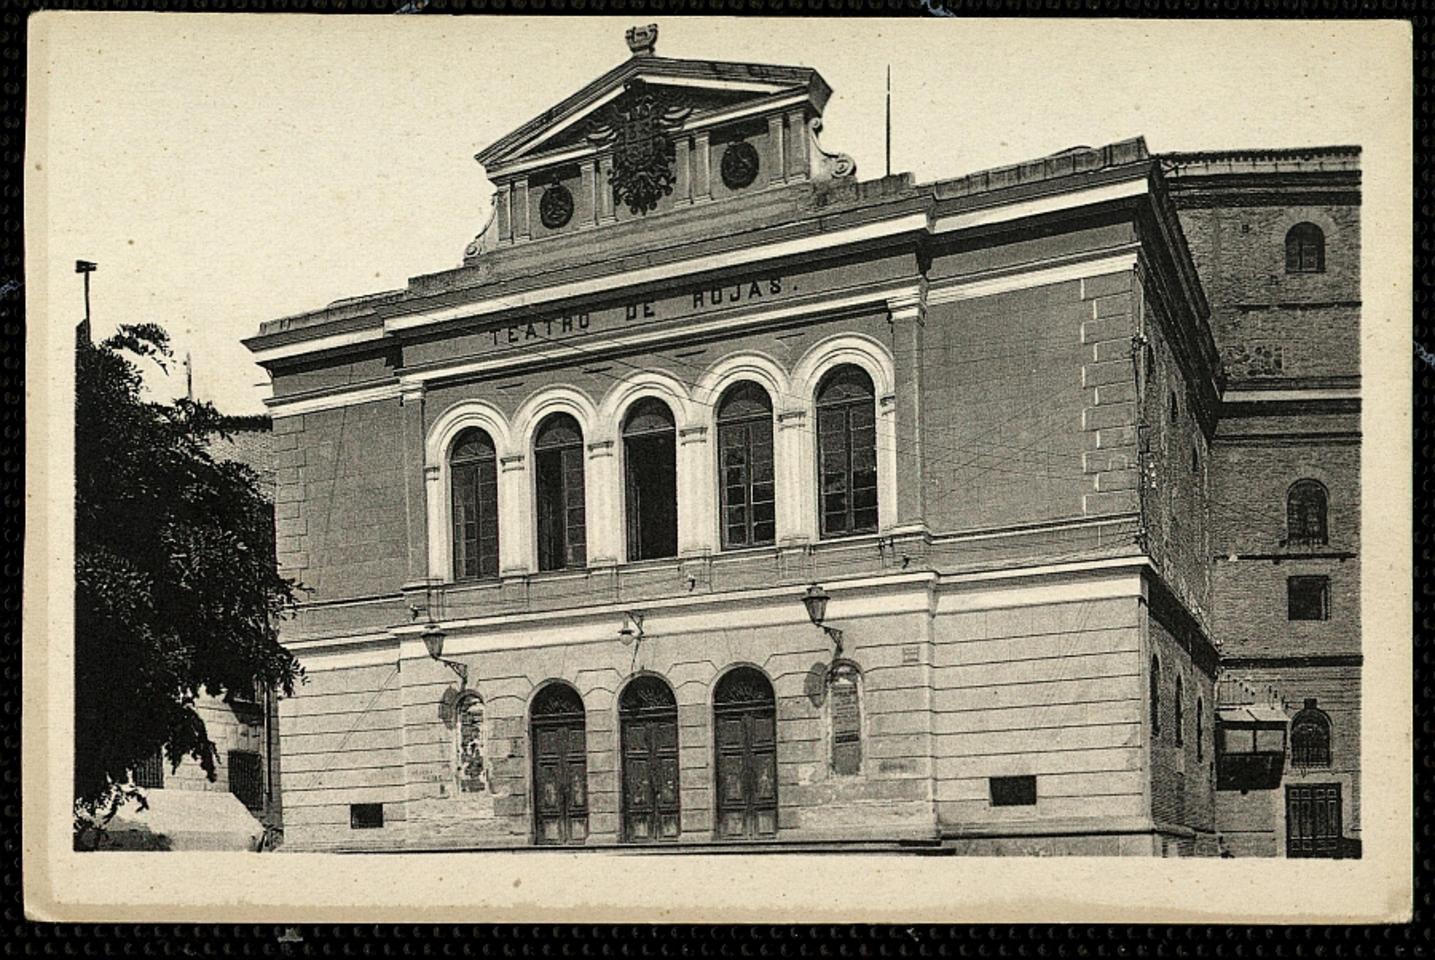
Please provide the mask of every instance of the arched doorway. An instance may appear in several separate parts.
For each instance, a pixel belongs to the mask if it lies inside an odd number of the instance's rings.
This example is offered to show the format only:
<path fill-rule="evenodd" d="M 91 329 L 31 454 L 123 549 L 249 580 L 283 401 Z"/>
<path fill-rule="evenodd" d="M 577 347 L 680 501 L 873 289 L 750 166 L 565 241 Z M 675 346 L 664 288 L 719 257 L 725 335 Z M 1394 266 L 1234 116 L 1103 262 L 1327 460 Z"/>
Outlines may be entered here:
<path fill-rule="evenodd" d="M 583 842 L 588 834 L 588 811 L 586 773 L 586 723 L 582 700 L 577 691 L 567 684 L 553 683 L 540 692 L 531 707 L 531 739 L 533 751 L 535 842 L 539 844 L 557 844 Z"/>
<path fill-rule="evenodd" d="M 714 700 L 714 722 L 716 741 L 718 835 L 723 838 L 772 837 L 777 833 L 777 783 L 774 691 L 767 678 L 751 667 L 739 667 L 722 678 L 717 687 Z"/>
<path fill-rule="evenodd" d="M 673 691 L 662 678 L 645 674 L 628 684 L 620 699 L 620 712 L 623 788 L 623 841 L 635 843 L 677 839 L 680 830 L 677 707 Z"/>

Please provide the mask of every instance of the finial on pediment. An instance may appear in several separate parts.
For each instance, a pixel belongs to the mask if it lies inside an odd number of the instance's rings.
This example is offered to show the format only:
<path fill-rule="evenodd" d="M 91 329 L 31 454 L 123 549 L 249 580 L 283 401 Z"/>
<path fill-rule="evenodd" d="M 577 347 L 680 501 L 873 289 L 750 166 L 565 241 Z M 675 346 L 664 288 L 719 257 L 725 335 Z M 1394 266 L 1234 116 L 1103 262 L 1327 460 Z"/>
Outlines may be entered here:
<path fill-rule="evenodd" d="M 648 56 L 653 55 L 658 34 L 658 24 L 650 24 L 642 27 L 637 26 L 629 28 L 626 32 L 626 41 L 630 49 L 632 56 Z"/>

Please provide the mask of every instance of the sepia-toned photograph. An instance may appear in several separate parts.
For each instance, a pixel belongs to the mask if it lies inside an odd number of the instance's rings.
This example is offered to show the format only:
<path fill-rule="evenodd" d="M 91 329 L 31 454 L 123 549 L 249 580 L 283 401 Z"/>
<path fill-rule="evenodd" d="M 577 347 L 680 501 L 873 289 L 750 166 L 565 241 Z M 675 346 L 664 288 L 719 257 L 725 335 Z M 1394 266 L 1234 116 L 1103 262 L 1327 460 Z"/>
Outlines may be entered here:
<path fill-rule="evenodd" d="M 540 877 L 561 863 L 564 906 L 697 919 L 798 908 L 816 876 L 873 876 L 874 910 L 912 883 L 914 911 L 973 917 L 986 895 L 1050 897 L 1028 919 L 1080 918 L 1080 904 L 1184 877 L 1217 914 L 1291 917 L 1300 875 L 1334 887 L 1302 920 L 1408 917 L 1410 839 L 1409 30 L 1397 24 L 1292 22 L 391 18 L 44 13 L 32 18 L 27 220 L 32 465 L 26 600 L 27 885 L 42 917 L 79 917 L 88 901 L 55 877 L 162 862 L 292 879 L 246 894 L 166 880 L 116 897 L 171 897 L 217 910 L 326 897 L 329 870 L 367 882 L 364 902 L 397 907 L 452 869 L 486 876 L 483 900 L 535 919 L 561 918 Z M 750 890 L 702 892 L 732 876 L 758 876 Z M 426 907 L 467 902 L 451 882 Z"/>

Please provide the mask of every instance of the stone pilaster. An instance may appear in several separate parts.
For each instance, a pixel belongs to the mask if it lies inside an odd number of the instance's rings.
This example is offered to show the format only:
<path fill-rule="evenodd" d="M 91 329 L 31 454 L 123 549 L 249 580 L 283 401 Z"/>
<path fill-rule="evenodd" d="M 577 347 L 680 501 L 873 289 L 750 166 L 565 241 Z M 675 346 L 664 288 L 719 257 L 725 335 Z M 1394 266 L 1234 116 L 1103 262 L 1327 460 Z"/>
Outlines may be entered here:
<path fill-rule="evenodd" d="M 426 459 L 425 386 L 422 382 L 406 383 L 401 386 L 399 415 L 401 419 L 402 450 L 407 536 L 407 561 L 406 582 L 415 583 L 430 577 L 429 546 L 431 535 L 428 516 L 442 512 L 437 509 L 430 510 L 430 505 L 437 507 L 443 501 L 435 499 L 436 494 L 425 481 Z"/>
<path fill-rule="evenodd" d="M 624 555 L 623 532 L 624 528 L 621 505 L 621 479 L 613 439 L 588 442 L 585 475 L 585 515 L 588 566 L 610 566 L 618 564 Z"/>
<path fill-rule="evenodd" d="M 888 299 L 889 319 L 892 326 L 895 361 L 895 386 L 890 408 L 892 420 L 889 427 L 895 451 L 895 477 L 893 486 L 879 488 L 884 495 L 889 489 L 895 492 L 897 510 L 887 513 L 882 525 L 884 531 L 906 531 L 925 528 L 925 496 L 923 478 L 923 388 L 922 375 L 926 311 L 924 290 L 918 289 L 909 295 Z M 879 433 L 878 442 L 879 464 L 888 460 L 880 434 L 884 403 L 879 403 Z"/>
<path fill-rule="evenodd" d="M 611 154 L 604 154 L 599 159 L 598 174 L 596 188 L 598 199 L 598 219 L 600 223 L 616 220 L 613 193 L 610 186 L 613 161 Z"/>
<path fill-rule="evenodd" d="M 524 453 L 500 457 L 498 478 L 499 520 L 499 561 L 500 575 L 505 577 L 526 575 L 532 571 L 534 562 L 533 521 L 534 515 L 532 487 Z"/>
<path fill-rule="evenodd" d="M 780 546 L 804 545 L 817 539 L 817 503 L 815 487 L 816 465 L 814 425 L 806 409 L 791 409 L 778 412 L 774 442 L 774 459 L 777 509 L 775 518 L 777 541 Z"/>
<path fill-rule="evenodd" d="M 701 131 L 694 135 L 694 162 L 693 166 L 694 178 L 692 195 L 696 201 L 711 200 L 711 160 L 710 137 L 708 131 Z"/>
<path fill-rule="evenodd" d="M 808 143 L 809 135 L 807 130 L 805 112 L 801 110 L 789 112 L 786 118 L 786 152 L 787 162 L 786 173 L 789 180 L 807 179 L 810 173 L 810 160 L 808 156 Z"/>
<path fill-rule="evenodd" d="M 768 142 L 768 158 L 764 165 L 768 173 L 767 179 L 769 183 L 783 183 L 786 178 L 786 159 L 784 121 L 782 115 L 772 115 L 768 120 L 769 129 Z"/>
<path fill-rule="evenodd" d="M 514 182 L 513 201 L 514 227 L 515 239 L 520 241 L 530 239 L 531 233 L 529 211 L 529 186 L 527 178 L 523 177 Z"/>
<path fill-rule="evenodd" d="M 682 428 L 678 434 L 677 465 L 678 517 L 678 548 L 680 557 L 702 556 L 716 551 L 717 513 L 713 469 L 714 461 L 708 427 L 697 425 Z"/>

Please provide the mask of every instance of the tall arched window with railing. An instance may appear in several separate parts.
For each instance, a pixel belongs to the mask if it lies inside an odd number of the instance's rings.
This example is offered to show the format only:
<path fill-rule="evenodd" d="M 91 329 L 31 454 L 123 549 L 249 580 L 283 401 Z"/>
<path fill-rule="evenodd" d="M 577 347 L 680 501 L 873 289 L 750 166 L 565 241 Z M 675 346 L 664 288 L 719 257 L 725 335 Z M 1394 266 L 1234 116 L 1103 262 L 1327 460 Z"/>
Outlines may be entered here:
<path fill-rule="evenodd" d="M 627 556 L 630 561 L 674 557 L 677 553 L 676 427 L 671 409 L 657 398 L 644 398 L 633 404 L 623 420 L 622 429 L 624 458 L 627 541 Z"/>
<path fill-rule="evenodd" d="M 586 566 L 586 526 L 583 434 L 580 425 L 570 414 L 556 413 L 544 419 L 534 436 L 534 470 L 537 513 L 538 559 L 539 569 L 544 571 Z"/>
<path fill-rule="evenodd" d="M 1322 545 L 1328 543 L 1328 494 L 1324 485 L 1314 479 L 1302 479 L 1293 484 L 1287 492 L 1287 543 L 1299 545 Z"/>
<path fill-rule="evenodd" d="M 1285 257 L 1287 273 L 1320 273 L 1325 271 L 1325 246 L 1324 235 L 1321 229 L 1313 223 L 1303 222 L 1292 226 L 1285 237 Z"/>
<path fill-rule="evenodd" d="M 725 549 L 775 543 L 775 503 L 772 402 L 766 390 L 752 381 L 742 381 L 730 387 L 723 393 L 717 408 L 718 458 L 722 544 Z"/>
<path fill-rule="evenodd" d="M 871 377 L 859 367 L 850 364 L 836 367 L 824 376 L 818 387 L 816 397 L 821 533 L 825 537 L 877 531 L 878 525 L 878 501 L 875 392 Z"/>
<path fill-rule="evenodd" d="M 481 429 L 471 428 L 460 433 L 452 446 L 449 461 L 451 500 L 453 577 L 460 580 L 498 576 L 499 536 L 497 493 L 497 461 L 494 443 L 489 435 Z"/>

